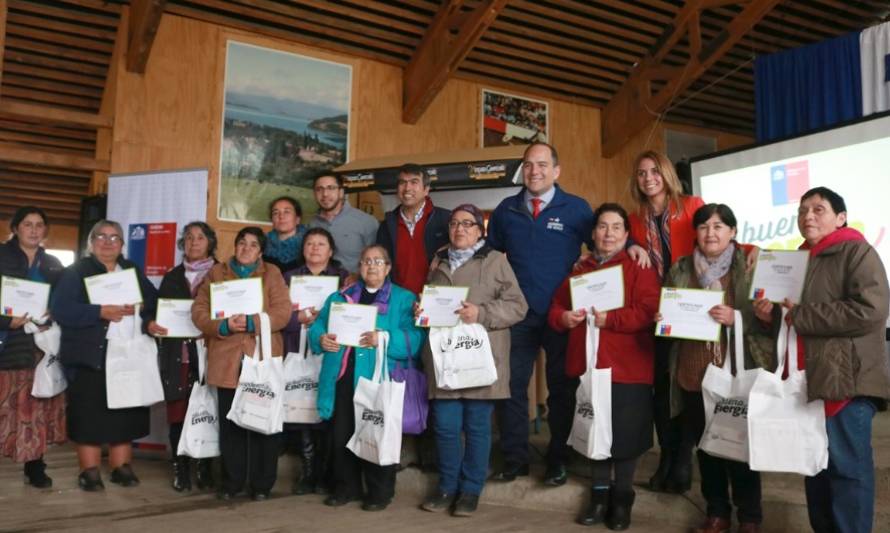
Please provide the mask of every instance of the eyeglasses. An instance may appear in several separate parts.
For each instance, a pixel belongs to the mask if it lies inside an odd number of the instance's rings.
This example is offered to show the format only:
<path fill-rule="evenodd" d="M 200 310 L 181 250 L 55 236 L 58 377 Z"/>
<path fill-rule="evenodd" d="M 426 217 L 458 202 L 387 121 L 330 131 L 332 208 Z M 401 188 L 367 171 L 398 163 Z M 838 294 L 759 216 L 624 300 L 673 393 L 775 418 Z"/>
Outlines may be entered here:
<path fill-rule="evenodd" d="M 94 238 L 95 240 L 103 242 L 117 243 L 122 241 L 122 238 L 118 235 L 97 234 Z"/>
<path fill-rule="evenodd" d="M 317 193 L 330 192 L 334 192 L 340 189 L 341 188 L 337 185 L 331 185 L 327 186 L 318 186 L 313 189 Z"/>
<path fill-rule="evenodd" d="M 386 260 L 382 258 L 375 258 L 371 259 L 365 259 L 360 261 L 361 265 L 368 267 L 372 266 L 376 266 L 380 267 L 388 264 Z"/>
<path fill-rule="evenodd" d="M 465 229 L 469 229 L 478 224 L 474 221 L 466 220 L 461 221 L 451 220 L 448 225 L 450 229 L 454 229 L 460 226 Z"/>

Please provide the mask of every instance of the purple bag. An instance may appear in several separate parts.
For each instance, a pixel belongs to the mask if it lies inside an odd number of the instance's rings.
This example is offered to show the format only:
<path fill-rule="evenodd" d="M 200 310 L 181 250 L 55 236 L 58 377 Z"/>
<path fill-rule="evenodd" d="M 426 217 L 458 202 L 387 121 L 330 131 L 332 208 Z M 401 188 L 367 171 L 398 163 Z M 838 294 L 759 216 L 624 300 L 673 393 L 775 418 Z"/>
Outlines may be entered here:
<path fill-rule="evenodd" d="M 402 429 L 403 434 L 418 435 L 426 429 L 429 408 L 427 382 L 425 374 L 417 368 L 401 368 L 400 362 L 389 375 L 393 381 L 405 383 L 405 390 L 403 414 Z"/>

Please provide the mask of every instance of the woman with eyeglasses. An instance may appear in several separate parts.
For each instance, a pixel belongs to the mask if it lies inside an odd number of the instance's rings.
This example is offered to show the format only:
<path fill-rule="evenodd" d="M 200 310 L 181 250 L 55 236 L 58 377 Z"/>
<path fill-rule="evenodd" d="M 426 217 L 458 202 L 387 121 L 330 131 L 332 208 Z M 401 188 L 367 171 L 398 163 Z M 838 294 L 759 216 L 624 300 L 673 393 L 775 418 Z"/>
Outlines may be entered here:
<path fill-rule="evenodd" d="M 413 293 L 392 283 L 389 278 L 391 260 L 385 248 L 380 245 L 370 245 L 361 252 L 359 263 L 360 280 L 329 297 L 309 330 L 309 341 L 314 352 L 323 354 L 323 363 L 319 381 L 318 404 L 319 417 L 332 423 L 332 437 L 333 493 L 323 502 L 329 506 L 340 506 L 358 499 L 363 499 L 362 510 L 379 511 L 386 508 L 394 496 L 396 465 L 380 466 L 360 459 L 345 447 L 355 430 L 353 396 L 358 379 L 362 377 L 370 379 L 373 375 L 380 331 L 389 333 L 389 345 L 385 355 L 388 368 L 391 372 L 397 363 L 413 366 L 423 337 L 422 332 L 414 326 L 413 309 L 416 298 Z M 331 304 L 340 302 L 377 306 L 377 321 L 375 330 L 362 334 L 360 347 L 353 348 L 339 344 L 335 335 L 327 332 Z"/>
<path fill-rule="evenodd" d="M 108 220 L 99 220 L 90 231 L 88 248 L 90 255 L 77 261 L 65 270 L 52 298 L 51 313 L 62 329 L 60 356 L 65 367 L 68 380 L 67 397 L 67 419 L 69 438 L 75 442 L 80 470 L 79 487 L 90 492 L 105 489 L 99 471 L 103 444 L 109 444 L 109 464 L 112 469 L 110 481 L 125 487 L 138 485 L 139 481 L 131 467 L 132 441 L 150 434 L 150 416 L 148 407 L 109 409 L 107 405 L 105 363 L 108 331 L 126 327 L 135 313 L 134 305 L 99 305 L 90 303 L 84 281 L 87 277 L 129 269 L 135 269 L 143 299 L 140 310 L 144 325 L 154 316 L 157 296 L 157 291 L 138 266 L 122 257 L 123 231 L 119 223 Z"/>
<path fill-rule="evenodd" d="M 431 402 L 433 426 L 438 457 L 439 482 L 436 492 L 421 505 L 422 509 L 432 512 L 451 510 L 454 516 L 469 516 L 476 510 L 487 474 L 491 444 L 491 420 L 495 401 L 510 397 L 510 326 L 522 320 L 528 307 L 515 275 L 504 254 L 487 246 L 484 237 L 484 216 L 474 204 L 463 204 L 453 209 L 448 226 L 450 243 L 436 251 L 427 281 L 431 285 L 468 287 L 469 291 L 459 315 L 464 324 L 481 324 L 488 334 L 497 373 L 497 381 L 488 386 L 448 391 L 437 387 L 430 345 L 424 342 L 423 357 Z"/>
<path fill-rule="evenodd" d="M 279 445 L 279 434 L 268 435 L 242 428 L 226 417 L 231 408 L 239 381 L 242 357 L 254 354 L 260 330 L 260 315 L 237 314 L 223 319 L 216 319 L 211 314 L 210 292 L 213 283 L 250 278 L 261 278 L 263 294 L 263 310 L 270 320 L 272 357 L 283 356 L 283 342 L 280 332 L 289 321 L 291 314 L 291 304 L 288 290 L 281 273 L 276 266 L 264 262 L 261 257 L 266 238 L 260 227 L 250 226 L 241 229 L 235 237 L 235 253 L 229 260 L 213 266 L 198 291 L 192 309 L 192 319 L 196 327 L 204 333 L 208 346 L 207 383 L 217 388 L 220 429 L 220 445 L 224 475 L 218 497 L 223 500 L 231 500 L 247 485 L 250 496 L 256 501 L 267 500 L 276 480 Z"/>

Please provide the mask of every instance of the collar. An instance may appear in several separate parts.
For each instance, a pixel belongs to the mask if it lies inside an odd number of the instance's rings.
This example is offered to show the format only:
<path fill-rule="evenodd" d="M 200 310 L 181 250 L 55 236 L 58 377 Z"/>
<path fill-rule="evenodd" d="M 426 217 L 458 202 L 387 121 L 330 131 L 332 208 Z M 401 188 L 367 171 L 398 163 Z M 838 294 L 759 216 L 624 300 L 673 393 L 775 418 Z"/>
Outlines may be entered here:
<path fill-rule="evenodd" d="M 602 263 L 598 262 L 595 258 L 593 254 L 589 254 L 583 259 L 575 270 L 576 273 L 581 272 L 587 272 L 608 265 L 623 263 L 625 259 L 629 258 L 625 250 L 620 250 Z"/>
<path fill-rule="evenodd" d="M 539 196 L 534 196 L 526 189 L 524 189 L 524 201 L 529 204 L 533 198 L 537 198 L 543 201 L 543 206 L 546 206 L 550 204 L 555 196 L 557 187 L 554 182 L 554 186 L 550 190 L 543 194 Z"/>
<path fill-rule="evenodd" d="M 380 289 L 375 294 L 375 298 L 373 304 L 378 308 L 378 312 L 383 315 L 387 314 L 393 285 L 389 277 L 387 277 Z M 363 280 L 359 279 L 356 282 L 341 290 L 340 293 L 349 303 L 354 303 L 360 301 L 361 293 L 365 286 Z"/>
<path fill-rule="evenodd" d="M 428 206 L 432 209 L 432 204 L 431 200 L 427 196 L 422 204 L 410 221 L 404 211 L 401 205 L 397 208 L 397 210 L 400 216 L 406 223 L 410 223 L 416 225 L 419 220 L 423 217 L 426 212 Z"/>

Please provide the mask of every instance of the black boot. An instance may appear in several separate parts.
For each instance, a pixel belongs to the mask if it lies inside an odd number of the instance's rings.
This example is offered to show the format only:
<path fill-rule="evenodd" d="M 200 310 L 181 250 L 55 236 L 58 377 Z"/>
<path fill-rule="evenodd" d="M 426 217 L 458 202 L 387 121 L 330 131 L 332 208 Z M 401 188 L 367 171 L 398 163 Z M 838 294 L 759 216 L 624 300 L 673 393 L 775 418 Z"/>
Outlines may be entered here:
<path fill-rule="evenodd" d="M 610 530 L 622 531 L 627 529 L 630 525 L 631 521 L 631 512 L 635 497 L 634 490 L 621 490 L 613 488 L 610 495 L 609 507 L 605 523 Z"/>
<path fill-rule="evenodd" d="M 671 493 L 678 494 L 682 494 L 690 490 L 692 482 L 692 454 L 691 450 L 678 450 L 672 461 L 671 467 L 665 482 L 665 491 Z"/>
<path fill-rule="evenodd" d="M 215 483 L 214 481 L 212 469 L 212 459 L 197 459 L 196 480 L 198 489 L 205 490 L 214 488 Z"/>
<path fill-rule="evenodd" d="M 579 524 L 590 526 L 601 523 L 605 520 L 608 507 L 610 491 L 609 489 L 591 489 L 591 498 L 588 505 L 581 515 L 576 519 Z"/>
<path fill-rule="evenodd" d="M 173 470 L 173 477 L 172 486 L 175 491 L 180 492 L 187 490 L 191 491 L 190 464 L 190 458 L 187 456 L 177 456 L 171 461 Z"/>
<path fill-rule="evenodd" d="M 674 451 L 666 448 L 661 448 L 658 467 L 648 483 L 649 490 L 656 492 L 664 492 L 666 488 L 665 484 L 673 462 Z"/>
<path fill-rule="evenodd" d="M 46 465 L 41 456 L 40 458 L 24 463 L 24 473 L 26 477 L 26 483 L 35 487 L 36 488 L 48 488 L 52 487 L 52 479 L 45 474 Z"/>
<path fill-rule="evenodd" d="M 293 485 L 292 494 L 299 495 L 309 494 L 315 492 L 317 478 L 316 463 L 316 452 L 315 437 L 313 432 L 309 430 L 302 430 L 300 433 L 300 452 L 302 467 L 300 475 Z"/>

